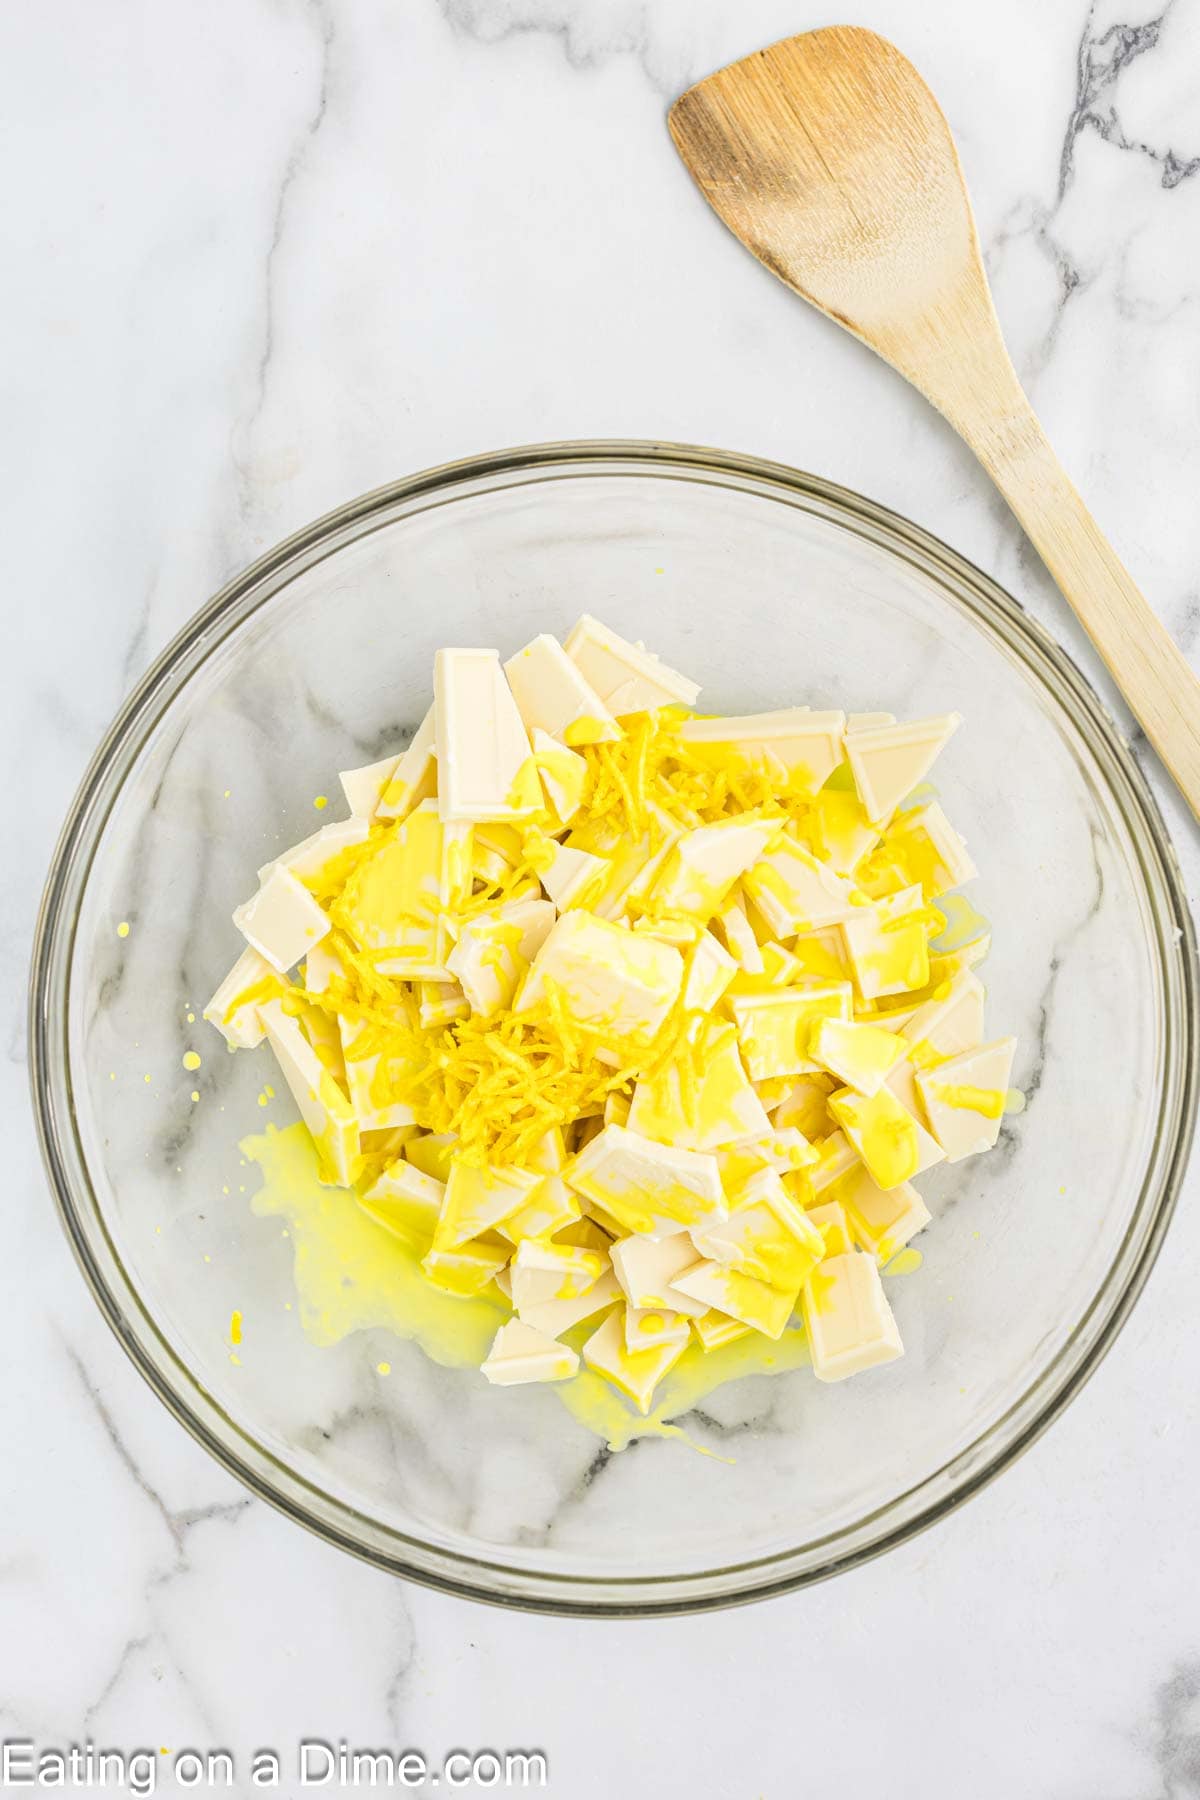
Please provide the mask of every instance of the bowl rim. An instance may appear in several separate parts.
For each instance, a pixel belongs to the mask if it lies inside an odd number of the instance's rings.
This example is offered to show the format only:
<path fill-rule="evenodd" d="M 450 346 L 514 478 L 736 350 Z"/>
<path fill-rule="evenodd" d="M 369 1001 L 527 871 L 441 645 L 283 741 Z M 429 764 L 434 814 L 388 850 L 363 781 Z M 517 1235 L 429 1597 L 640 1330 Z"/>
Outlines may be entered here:
<path fill-rule="evenodd" d="M 848 1570 L 899 1545 L 949 1514 L 1021 1456 L 1061 1413 L 1098 1367 L 1130 1314 L 1160 1251 L 1188 1161 L 1200 1089 L 1197 1030 L 1200 1001 L 1194 927 L 1175 853 L 1151 789 L 1108 710 L 1068 653 L 999 584 L 924 528 L 851 490 L 781 463 L 716 449 L 664 441 L 614 439 L 565 441 L 513 447 L 437 465 L 363 493 L 297 530 L 231 578 L 175 635 L 129 694 L 94 753 L 70 807 L 54 851 L 35 928 L 29 992 L 28 1033 L 31 1096 L 42 1158 L 63 1229 L 101 1313 L 151 1390 L 210 1455 L 254 1494 L 321 1538 L 384 1570 L 458 1596 L 516 1609 L 572 1616 L 647 1617 L 713 1609 L 785 1593 Z M 109 814 L 141 745 L 207 654 L 294 573 L 394 508 L 433 497 L 442 505 L 488 484 L 502 486 L 555 474 L 669 475 L 758 491 L 828 517 L 933 577 L 1022 656 L 1089 744 L 1132 840 L 1152 919 L 1163 984 L 1166 1045 L 1159 1089 L 1159 1130 L 1124 1243 L 1069 1343 L 1091 1322 L 1087 1347 L 1064 1368 L 1065 1346 L 1010 1408 L 943 1464 L 870 1515 L 831 1534 L 829 1555 L 813 1566 L 787 1567 L 822 1541 L 714 1570 L 640 1577 L 557 1574 L 448 1551 L 380 1524 L 297 1474 L 221 1409 L 170 1347 L 126 1274 L 93 1193 L 74 1121 L 66 1038 L 77 907 Z M 1139 1218 L 1144 1226 L 1120 1283 L 1108 1291 Z"/>

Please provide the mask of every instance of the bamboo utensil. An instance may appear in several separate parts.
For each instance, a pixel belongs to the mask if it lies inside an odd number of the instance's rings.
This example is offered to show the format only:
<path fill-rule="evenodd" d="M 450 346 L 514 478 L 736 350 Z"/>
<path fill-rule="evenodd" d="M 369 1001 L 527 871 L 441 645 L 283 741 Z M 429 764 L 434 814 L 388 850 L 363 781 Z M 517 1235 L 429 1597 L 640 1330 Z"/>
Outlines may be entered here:
<path fill-rule="evenodd" d="M 860 27 L 834 27 L 789 38 L 727 67 L 688 90 L 671 107 L 668 126 L 683 161 L 719 217 L 771 272 L 886 359 L 937 407 L 970 447 L 1009 504 L 1083 625 L 1196 817 L 1200 819 L 1200 682 L 1097 526 L 1058 461 L 1020 385 L 1006 350 L 982 263 L 972 211 L 953 138 L 935 98 L 911 64 L 887 41 Z"/>

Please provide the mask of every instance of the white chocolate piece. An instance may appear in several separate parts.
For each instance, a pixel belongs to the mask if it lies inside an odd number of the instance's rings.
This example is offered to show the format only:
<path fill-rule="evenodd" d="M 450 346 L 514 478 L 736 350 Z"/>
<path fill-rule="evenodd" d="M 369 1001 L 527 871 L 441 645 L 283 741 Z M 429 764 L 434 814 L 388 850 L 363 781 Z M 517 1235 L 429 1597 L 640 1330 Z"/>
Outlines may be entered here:
<path fill-rule="evenodd" d="M 583 801 L 588 777 L 586 758 L 540 729 L 532 732 L 532 744 L 535 764 L 543 793 L 558 826 L 565 826 L 576 816 Z"/>
<path fill-rule="evenodd" d="M 453 648 L 436 652 L 434 673 L 436 754 L 438 766 L 438 807 L 444 821 L 462 822 L 521 819 L 538 810 L 541 791 L 527 733 L 494 650 Z"/>
<path fill-rule="evenodd" d="M 941 999 L 930 1000 L 916 1010 L 900 1028 L 914 1066 L 925 1067 L 975 1048 L 983 1041 L 985 988 L 971 969 L 964 969 L 953 978 L 948 991 Z"/>
<path fill-rule="evenodd" d="M 735 1020 L 747 1070 L 754 1081 L 814 1072 L 818 1067 L 810 1053 L 811 1032 L 823 1017 L 849 1020 L 852 1015 L 852 992 L 849 982 L 810 982 L 795 988 L 749 995 L 733 994 L 728 1003 Z"/>
<path fill-rule="evenodd" d="M 632 1354 L 646 1350 L 655 1350 L 669 1344 L 676 1344 L 685 1349 L 689 1339 L 689 1323 L 687 1318 L 675 1312 L 656 1309 L 634 1309 L 627 1306 L 624 1310 L 624 1334 L 626 1350 Z"/>
<path fill-rule="evenodd" d="M 558 1338 L 576 1325 L 621 1301 L 623 1292 L 610 1268 L 582 1295 L 569 1299 L 544 1301 L 536 1305 L 522 1309 L 521 1318 L 552 1338 Z"/>
<path fill-rule="evenodd" d="M 727 1214 L 717 1161 L 709 1154 L 653 1142 L 624 1127 L 610 1123 L 576 1157 L 567 1174 L 569 1185 L 588 1200 L 596 1202 L 630 1231 L 649 1234 L 669 1234 L 678 1228 Z"/>
<path fill-rule="evenodd" d="M 763 915 L 776 936 L 784 938 L 852 918 L 856 909 L 852 884 L 829 869 L 805 847 L 784 835 L 744 877 L 744 889 Z"/>
<path fill-rule="evenodd" d="M 302 882 L 319 877 L 324 869 L 347 849 L 364 842 L 369 834 L 369 820 L 353 817 L 326 825 L 260 867 L 257 872 L 261 885 L 267 881 L 275 869 L 286 868 Z"/>
<path fill-rule="evenodd" d="M 504 671 L 529 736 L 541 731 L 569 746 L 617 740 L 621 728 L 577 665 L 554 637 L 541 633 L 504 664 Z"/>
<path fill-rule="evenodd" d="M 421 1268 L 433 1285 L 459 1297 L 468 1297 L 481 1293 L 496 1280 L 505 1267 L 509 1253 L 508 1247 L 484 1242 L 472 1241 L 451 1249 L 432 1247 L 421 1260 Z"/>
<path fill-rule="evenodd" d="M 538 899 L 517 900 L 468 920 L 455 946 L 446 957 L 447 968 L 460 984 L 474 1014 L 484 1016 L 511 1007 L 517 987 L 555 923 L 556 913 L 552 902 Z"/>
<path fill-rule="evenodd" d="M 734 894 L 717 911 L 717 922 L 724 935 L 728 954 L 738 967 L 748 974 L 762 974 L 764 969 L 762 954 L 744 905 L 738 896 Z"/>
<path fill-rule="evenodd" d="M 657 656 L 630 642 L 586 613 L 581 617 L 566 639 L 564 651 L 615 718 L 676 703 L 692 706 L 701 691 L 698 685 L 661 662 Z"/>
<path fill-rule="evenodd" d="M 840 1200 L 830 1200 L 808 1208 L 806 1214 L 808 1221 L 822 1236 L 825 1248 L 824 1257 L 850 1253 L 854 1246 L 845 1206 Z"/>
<path fill-rule="evenodd" d="M 690 1318 L 689 1324 L 702 1350 L 707 1353 L 720 1349 L 750 1334 L 751 1327 L 709 1308 L 702 1316 Z"/>
<path fill-rule="evenodd" d="M 992 1149 L 997 1141 L 1004 1110 L 1016 1046 L 1016 1038 L 1006 1037 L 964 1052 L 916 1075 L 916 1083 L 932 1131 L 951 1164 Z"/>
<path fill-rule="evenodd" d="M 808 1171 L 808 1180 L 814 1196 L 819 1196 L 851 1171 L 862 1166 L 856 1151 L 844 1132 L 839 1129 L 829 1134 L 819 1145 L 817 1163 Z"/>
<path fill-rule="evenodd" d="M 263 1041 L 265 1030 L 260 1015 L 261 1004 L 278 996 L 281 985 L 278 973 L 255 949 L 246 948 L 203 1009 L 203 1018 L 218 1029 L 228 1044 L 236 1048 L 254 1048 Z"/>
<path fill-rule="evenodd" d="M 733 885 L 745 871 L 758 861 L 779 829 L 773 823 L 733 818 L 685 832 L 674 841 L 649 893 L 651 905 L 670 914 L 681 914 L 706 923 L 723 903 Z"/>
<path fill-rule="evenodd" d="M 847 1088 L 830 1095 L 829 1108 L 872 1177 L 884 1191 L 890 1191 L 945 1158 L 941 1146 L 907 1110 L 887 1084 L 869 1099 Z"/>
<path fill-rule="evenodd" d="M 848 735 L 844 746 L 860 799 L 869 818 L 876 824 L 888 818 L 903 799 L 926 778 L 937 757 L 962 720 L 956 713 L 909 722 L 858 730 Z"/>
<path fill-rule="evenodd" d="M 728 1218 L 690 1231 L 698 1256 L 751 1276 L 774 1287 L 795 1292 L 827 1251 L 824 1240 L 805 1212 L 790 1198 L 775 1170 L 763 1168 L 742 1189 Z"/>
<path fill-rule="evenodd" d="M 562 914 L 538 952 L 513 1010 L 522 1013 L 548 998 L 548 983 L 571 1021 L 597 1033 L 606 1042 L 656 1034 L 679 993 L 683 975 L 683 959 L 675 948 L 582 911 Z"/>
<path fill-rule="evenodd" d="M 552 1301 L 577 1299 L 590 1290 L 605 1272 L 608 1258 L 597 1252 L 576 1246 L 556 1244 L 525 1239 L 518 1244 L 511 1263 L 513 1305 L 524 1317 L 530 1308 Z"/>
<path fill-rule="evenodd" d="M 803 707 L 740 717 L 684 720 L 680 735 L 699 756 L 712 751 L 723 765 L 765 776 L 779 785 L 789 785 L 800 793 L 816 794 L 843 757 L 842 739 L 846 716 L 840 711 L 815 712 Z"/>
<path fill-rule="evenodd" d="M 516 1167 L 476 1167 L 456 1158 L 451 1161 L 444 1202 L 434 1239 L 434 1250 L 453 1250 L 501 1224 L 528 1201 L 543 1178 L 536 1172 Z"/>
<path fill-rule="evenodd" d="M 813 1061 L 844 1084 L 867 1096 L 875 1094 L 906 1055 L 905 1040 L 882 1026 L 823 1017 L 811 1033 L 810 1045 Z"/>
<path fill-rule="evenodd" d="M 685 972 L 683 990 L 684 1007 L 690 1011 L 711 1013 L 729 986 L 738 968 L 736 961 L 710 931 L 704 931 L 685 955 Z"/>
<path fill-rule="evenodd" d="M 708 1309 L 704 1304 L 676 1291 L 673 1285 L 674 1276 L 694 1265 L 697 1253 L 687 1230 L 655 1241 L 643 1236 L 632 1235 L 613 1242 L 610 1253 L 614 1276 L 629 1305 L 639 1310 L 669 1311 L 699 1317 Z"/>
<path fill-rule="evenodd" d="M 623 1321 L 619 1310 L 612 1313 L 583 1345 L 582 1354 L 585 1363 L 631 1399 L 643 1415 L 648 1414 L 653 1395 L 660 1382 L 684 1353 L 686 1342 L 672 1341 L 655 1348 L 632 1352 L 626 1349 Z"/>
<path fill-rule="evenodd" d="M 275 867 L 255 896 L 234 910 L 233 921 L 247 941 L 278 973 L 285 974 L 326 935 L 330 928 L 329 917 L 295 875 L 284 867 Z"/>
<path fill-rule="evenodd" d="M 555 846 L 553 861 L 539 871 L 539 878 L 544 889 L 560 913 L 579 907 L 587 907 L 602 887 L 610 867 L 607 858 L 561 844 Z"/>
<path fill-rule="evenodd" d="M 375 816 L 381 819 L 402 818 L 436 793 L 436 776 L 435 706 L 430 706 L 416 731 L 410 744 L 399 756 L 391 777 L 376 805 Z"/>
<path fill-rule="evenodd" d="M 337 1022 L 340 1033 L 339 1050 L 349 1097 L 363 1130 L 386 1130 L 416 1123 L 416 1116 L 409 1104 L 391 1097 L 389 1077 L 399 1064 L 404 1073 L 409 1073 L 411 1065 L 404 1059 L 377 1053 L 357 1057 L 352 1054 L 354 1042 L 365 1028 L 361 1023 L 340 1017 Z"/>
<path fill-rule="evenodd" d="M 939 802 L 932 801 L 900 815 L 888 830 L 884 850 L 897 857 L 901 866 L 909 871 L 909 879 L 919 882 L 927 898 L 935 898 L 966 883 L 978 874 L 963 840 L 951 824 Z"/>
<path fill-rule="evenodd" d="M 407 1242 L 416 1244 L 423 1253 L 430 1247 L 444 1201 L 445 1191 L 444 1184 L 423 1173 L 403 1159 L 398 1159 L 381 1176 L 367 1193 L 359 1198 L 359 1207 L 378 1223 Z"/>
<path fill-rule="evenodd" d="M 417 981 L 446 981 L 451 978 L 445 960 L 451 947 L 446 918 L 460 908 L 470 890 L 472 826 L 442 821 L 436 800 L 429 799 L 415 807 L 372 855 L 360 862 L 341 894 L 339 917 L 361 948 L 375 954 L 378 971 Z"/>
<path fill-rule="evenodd" d="M 701 1260 L 680 1275 L 673 1284 L 675 1290 L 751 1327 L 772 1339 L 781 1338 L 795 1307 L 798 1289 L 781 1290 L 751 1276 L 706 1260 Z"/>
<path fill-rule="evenodd" d="M 916 1189 L 905 1182 L 885 1193 L 872 1179 L 865 1167 L 858 1165 L 833 1186 L 831 1192 L 844 1209 L 848 1225 L 854 1240 L 881 1263 L 886 1263 L 930 1222 L 930 1212 Z"/>
<path fill-rule="evenodd" d="M 331 1073 L 326 1069 L 295 1018 L 285 1012 L 277 1000 L 261 1008 L 261 1016 L 267 1038 L 286 1083 L 317 1150 L 323 1177 L 338 1186 L 352 1185 L 360 1152 L 358 1123 L 351 1105 Z"/>
<path fill-rule="evenodd" d="M 400 752 L 365 766 L 339 773 L 339 780 L 352 816 L 370 822 L 374 817 L 385 790 L 394 776 L 400 760 Z"/>
<path fill-rule="evenodd" d="M 823 1381 L 836 1381 L 899 1357 L 904 1353 L 900 1334 L 883 1289 L 876 1261 L 870 1256 L 853 1252 L 828 1258 L 819 1265 L 801 1291 L 800 1302 L 816 1377 Z"/>
<path fill-rule="evenodd" d="M 656 1141 L 701 1152 L 742 1140 L 770 1135 L 771 1124 L 744 1068 L 734 1027 L 709 1024 L 695 1051 L 686 1043 L 676 1057 L 652 1074 L 642 1075 L 636 1083 L 627 1122 L 632 1130 Z"/>
<path fill-rule="evenodd" d="M 418 1014 L 420 1024 L 426 1028 L 449 1024 L 455 1020 L 469 1016 L 471 1010 L 470 1003 L 458 981 L 423 981 L 418 984 L 419 1007 Z"/>
<path fill-rule="evenodd" d="M 570 1379 L 578 1372 L 579 1358 L 576 1352 L 550 1338 L 527 1322 L 511 1320 L 500 1328 L 481 1370 L 488 1381 L 496 1385 L 513 1385 Z"/>
<path fill-rule="evenodd" d="M 930 970 L 923 896 L 919 887 L 913 886 L 859 908 L 841 924 L 857 990 L 865 1001 L 910 992 L 927 986 Z"/>

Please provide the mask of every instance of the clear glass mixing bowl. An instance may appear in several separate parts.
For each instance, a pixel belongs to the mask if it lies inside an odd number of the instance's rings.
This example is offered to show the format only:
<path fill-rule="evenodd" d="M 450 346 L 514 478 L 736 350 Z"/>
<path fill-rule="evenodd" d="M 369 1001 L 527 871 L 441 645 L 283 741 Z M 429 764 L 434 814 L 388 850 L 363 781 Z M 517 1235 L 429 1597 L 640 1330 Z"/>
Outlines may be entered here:
<path fill-rule="evenodd" d="M 212 600 L 158 660 L 116 720 L 82 784 L 51 868 L 36 945 L 31 1014 L 32 1083 L 47 1167 L 70 1239 L 100 1306 L 152 1388 L 215 1457 L 285 1513 L 381 1567 L 493 1602 L 573 1612 L 648 1613 L 717 1605 L 794 1587 L 855 1564 L 938 1518 L 1020 1453 L 1081 1386 L 1126 1317 L 1161 1243 L 1192 1134 L 1196 1088 L 1194 943 L 1188 909 L 1158 811 L 1110 719 L 1064 653 L 990 580 L 924 532 L 857 496 L 783 467 L 684 446 L 567 444 L 488 456 L 404 480 L 343 507 L 273 550 Z M 249 1206 L 255 1170 L 238 1168 L 236 1138 L 260 1127 L 264 1059 L 226 1056 L 211 1033 L 198 1077 L 180 1068 L 187 1025 L 237 951 L 229 916 L 269 851 L 313 828 L 312 796 L 336 790 L 336 772 L 394 747 L 426 709 L 433 651 L 444 643 L 517 647 L 537 631 L 560 632 L 588 609 L 702 681 L 706 705 L 733 713 L 804 702 L 910 715 L 959 709 L 967 720 L 938 769 L 939 791 L 983 870 L 972 896 L 995 925 L 995 948 L 983 970 L 996 1029 L 1020 1034 L 1016 1079 L 1029 1098 L 994 1155 L 934 1173 L 923 1185 L 934 1214 L 919 1274 L 889 1283 L 908 1355 L 847 1385 L 821 1386 L 807 1370 L 732 1383 L 681 1423 L 732 1463 L 659 1439 L 610 1455 L 542 1388 L 499 1390 L 377 1333 L 314 1349 L 291 1310 L 290 1244 Z M 233 1307 L 254 1327 L 237 1365 L 226 1341 Z"/>

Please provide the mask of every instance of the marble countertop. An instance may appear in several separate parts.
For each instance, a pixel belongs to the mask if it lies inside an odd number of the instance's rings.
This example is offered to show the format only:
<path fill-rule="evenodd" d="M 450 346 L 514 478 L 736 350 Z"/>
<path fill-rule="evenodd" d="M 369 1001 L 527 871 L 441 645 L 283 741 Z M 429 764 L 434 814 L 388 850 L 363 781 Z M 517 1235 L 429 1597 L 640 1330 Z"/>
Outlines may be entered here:
<path fill-rule="evenodd" d="M 65 0 L 57 8 L 8 8 L 0 25 L 7 163 L 3 441 L 8 509 L 3 737 L 11 795 L 0 887 L 8 1240 L 1 1266 L 0 1738 L 231 1749 L 246 1777 L 250 1752 L 315 1737 L 425 1749 L 541 1747 L 557 1795 L 784 1796 L 837 1784 L 839 1794 L 1169 1800 L 1200 1792 L 1200 1390 L 1195 1379 L 1200 1186 L 1194 1173 L 1143 1301 L 1095 1379 L 1037 1447 L 967 1507 L 896 1553 L 816 1590 L 724 1615 L 651 1623 L 566 1624 L 457 1602 L 361 1568 L 245 1496 L 160 1409 L 108 1334 L 73 1265 L 47 1196 L 25 1097 L 24 984 L 33 914 L 58 825 L 92 748 L 133 679 L 201 601 L 264 547 L 341 500 L 404 472 L 488 447 L 569 436 L 683 439 L 760 453 L 826 474 L 918 520 L 998 576 L 1104 679 L 1032 553 L 965 450 L 900 379 L 773 282 L 724 235 L 691 188 L 663 130 L 668 99 L 725 60 L 827 16 L 797 0 L 176 0 L 171 7 Z M 943 0 L 865 0 L 856 17 L 898 41 L 934 86 L 957 133 L 1013 358 L 1064 460 L 1160 614 L 1193 654 L 1200 653 L 1200 0 L 1009 0 L 1002 10 Z M 1145 757 L 1194 892 L 1196 831 Z"/>

